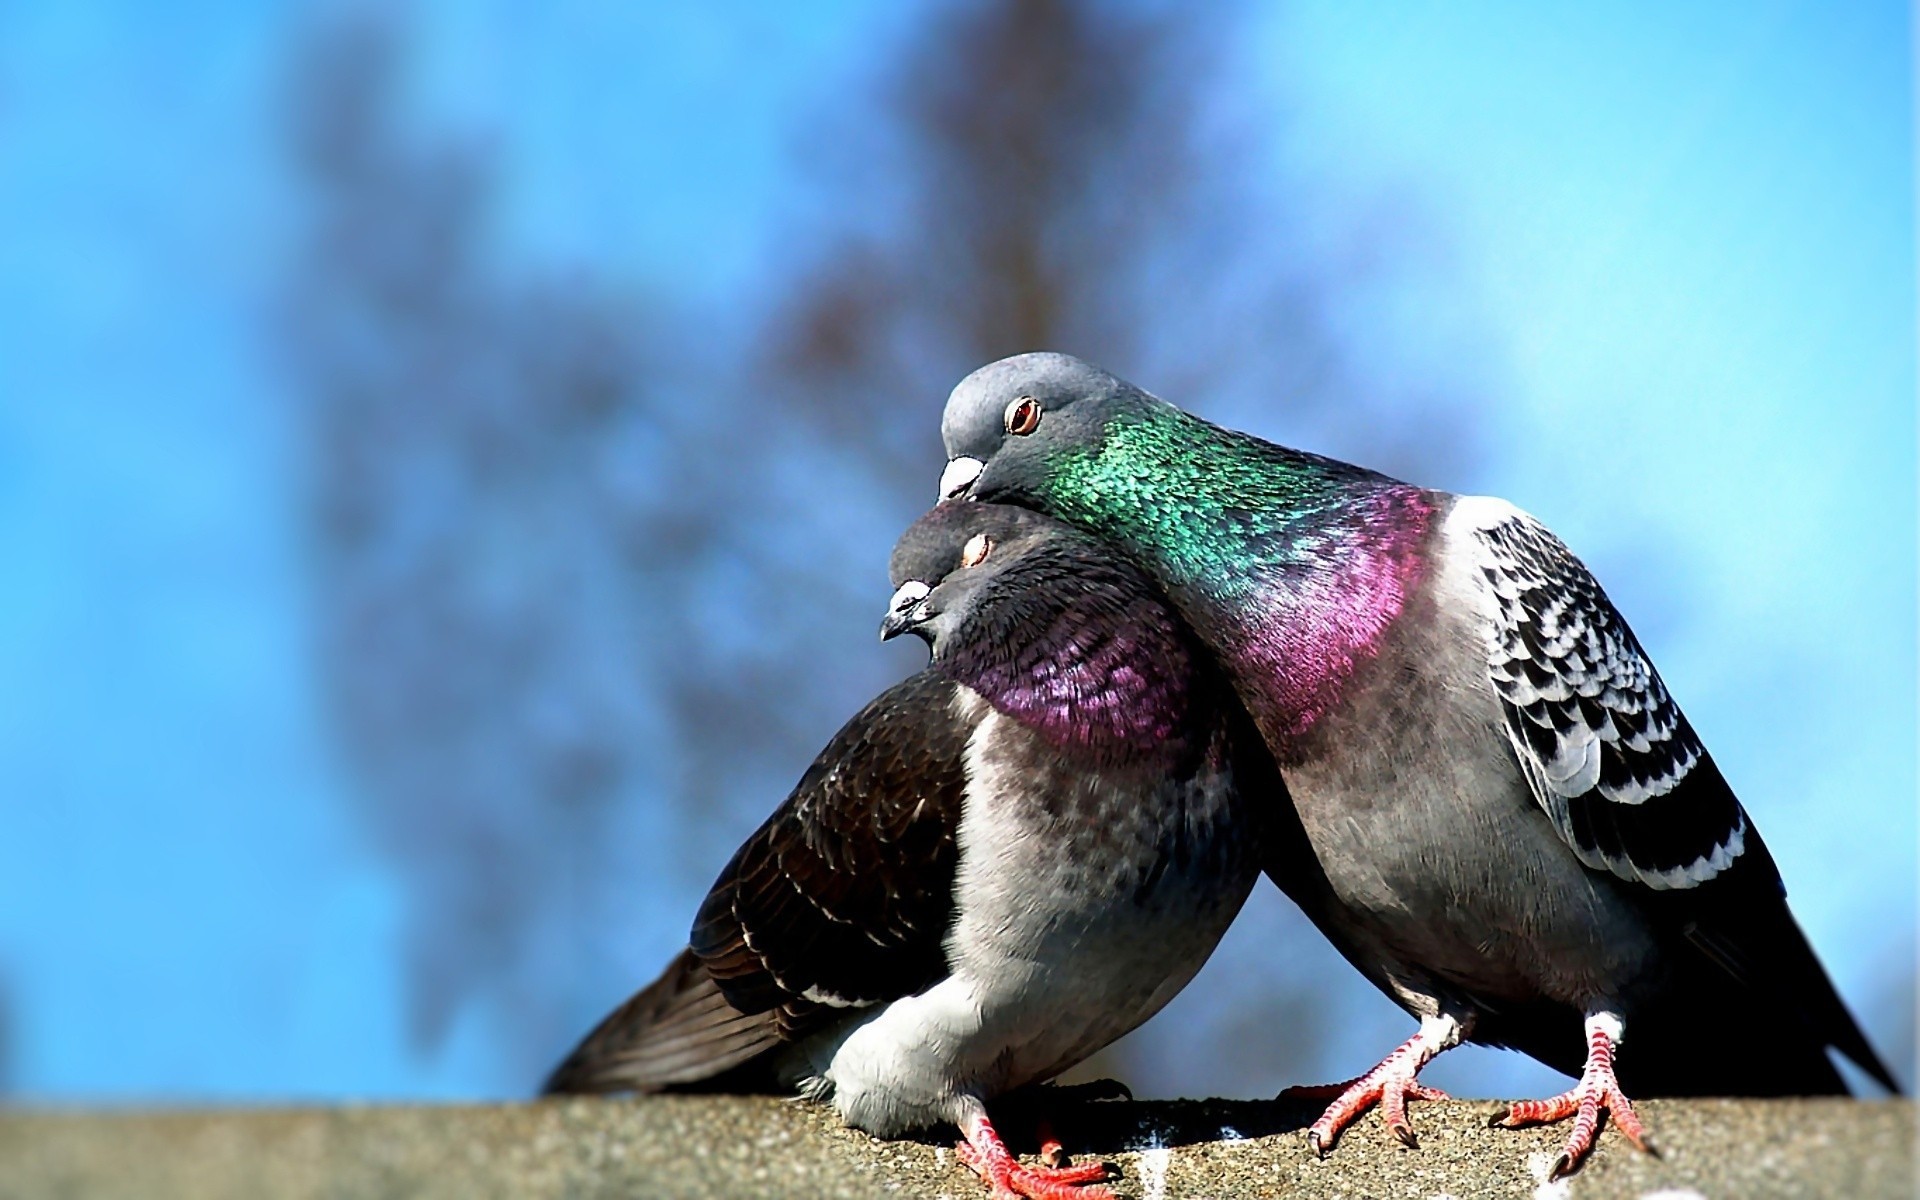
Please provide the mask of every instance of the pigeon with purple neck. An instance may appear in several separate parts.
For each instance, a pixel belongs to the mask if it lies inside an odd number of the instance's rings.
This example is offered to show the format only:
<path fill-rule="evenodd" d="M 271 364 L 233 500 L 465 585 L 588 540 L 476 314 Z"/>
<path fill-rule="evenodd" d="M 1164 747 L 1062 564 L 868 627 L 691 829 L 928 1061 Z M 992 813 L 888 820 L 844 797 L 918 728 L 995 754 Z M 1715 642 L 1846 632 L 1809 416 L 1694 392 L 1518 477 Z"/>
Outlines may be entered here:
<path fill-rule="evenodd" d="M 1139 569 L 1087 535 L 1028 509 L 972 504 L 940 506 L 905 532 L 892 557 L 893 593 L 882 636 L 917 635 L 931 647 L 930 666 L 880 696 L 835 736 L 786 801 L 732 858 L 698 912 L 688 949 L 659 980 L 608 1017 L 552 1076 L 549 1091 L 790 1090 L 833 1104 L 848 1124 L 884 1138 L 946 1123 L 963 1131 L 962 1157 L 1000 1194 L 1092 1200 L 1103 1167 L 1027 1167 L 1010 1154 L 986 1113 L 989 1101 L 1054 1077 L 1118 1039 L 1164 1006 L 1204 964 L 1261 872 L 1263 848 L 1287 839 L 1254 815 L 1282 785 L 1256 728 L 1184 624 Z"/>
<path fill-rule="evenodd" d="M 1375 1104 L 1402 1141 L 1414 1142 L 1406 1101 L 1439 1095 L 1416 1078 L 1431 1057 L 1465 1040 L 1517 1048 L 1579 1079 L 1564 1095 L 1512 1105 L 1504 1124 L 1574 1118 L 1556 1173 L 1576 1167 L 1591 1148 L 1604 1113 L 1636 1146 L 1649 1144 L 1627 1095 L 1802 1095 L 1846 1092 L 1827 1050 L 1834 1047 L 1888 1089 L 1894 1081 L 1855 1024 L 1787 907 L 1780 875 L 1758 832 L 1619 613 L 1581 562 L 1535 519 L 1500 499 L 1451 495 L 1218 427 L 1072 356 L 1035 352 L 989 364 L 958 384 L 945 406 L 942 498 L 1025 505 L 1086 530 L 1151 574 L 1232 682 L 1272 751 L 1327 887 L 1302 890 L 1299 871 L 1276 876 L 1350 961 L 1420 1022 L 1416 1033 L 1371 1070 L 1344 1084 L 1294 1091 L 1332 1101 L 1308 1137 L 1323 1154 L 1346 1125 Z"/>

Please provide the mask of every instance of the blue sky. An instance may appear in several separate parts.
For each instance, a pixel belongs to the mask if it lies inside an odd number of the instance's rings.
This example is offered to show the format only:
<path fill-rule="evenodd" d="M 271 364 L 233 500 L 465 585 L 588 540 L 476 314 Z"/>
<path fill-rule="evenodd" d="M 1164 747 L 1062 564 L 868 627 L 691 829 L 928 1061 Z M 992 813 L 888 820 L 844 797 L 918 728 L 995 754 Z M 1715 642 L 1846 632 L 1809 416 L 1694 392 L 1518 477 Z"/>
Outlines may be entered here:
<path fill-rule="evenodd" d="M 1909 39 L 1899 5 L 1608 6 L 1606 12 L 1513 4 L 1460 23 L 1457 6 L 1396 6 L 1393 16 L 1358 22 L 1344 6 L 1300 6 L 1293 16 L 1309 46 L 1306 125 L 1327 156 L 1367 155 L 1415 185 L 1451 228 L 1460 275 L 1502 346 L 1506 380 L 1490 487 L 1539 514 L 1592 561 L 1631 620 L 1642 588 L 1682 594 L 1677 636 L 1653 649 L 1664 675 L 1768 834 L 1806 923 L 1835 930 L 1884 925 L 1888 895 L 1838 884 L 1861 876 L 1911 880 L 1914 839 L 1914 254 Z M 1658 570 L 1609 572 L 1607 560 L 1657 554 Z"/>
<path fill-rule="evenodd" d="M 1915 873 L 1915 312 L 1910 31 L 1901 5 L 1370 5 L 1321 0 L 1263 16 L 1245 45 L 1246 105 L 1290 114 L 1286 159 L 1246 168 L 1309 177 L 1334 213 L 1387 193 L 1422 213 L 1446 283 L 1354 320 L 1380 371 L 1409 371 L 1471 329 L 1492 445 L 1478 482 L 1544 517 L 1599 571 L 1769 840 L 1803 921 L 1847 995 L 1872 1017 L 1883 979 L 1912 971 Z M 292 402 L 264 348 L 267 307 L 294 220 L 275 133 L 283 62 L 309 14 L 261 4 L 24 4 L 0 12 L 0 378 L 0 872 L 0 968 L 16 1023 L 12 1087 L 45 1098 L 479 1095 L 503 1090 L 473 1029 L 427 1059 L 408 1054 L 401 1026 L 398 887 L 353 822 L 315 695 Z M 506 188 L 498 253 L 530 262 L 588 263 L 705 312 L 752 310 L 755 284 L 807 196 L 795 159 L 800 130 L 904 20 L 895 6 L 850 1 L 743 14 L 716 7 L 424 3 L 417 7 L 418 119 L 486 131 Z"/>

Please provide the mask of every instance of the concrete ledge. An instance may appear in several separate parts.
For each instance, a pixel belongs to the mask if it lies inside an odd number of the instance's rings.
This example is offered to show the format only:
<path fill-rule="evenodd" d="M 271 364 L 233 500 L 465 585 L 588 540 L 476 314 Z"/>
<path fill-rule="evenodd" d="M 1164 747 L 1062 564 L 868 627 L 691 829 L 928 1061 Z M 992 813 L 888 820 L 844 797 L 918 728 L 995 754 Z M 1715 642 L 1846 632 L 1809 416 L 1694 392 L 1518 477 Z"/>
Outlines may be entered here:
<path fill-rule="evenodd" d="M 940 1141 L 882 1143 L 842 1128 L 827 1110 L 769 1098 L 671 1097 L 628 1100 L 581 1099 L 495 1107 L 373 1108 L 100 1114 L 0 1113 L 0 1198 L 24 1200 L 114 1197 L 211 1200 L 379 1200 L 390 1197 L 502 1198 L 923 1197 L 985 1198 L 987 1194 Z M 1610 1131 L 1584 1171 L 1559 1185 L 1540 1182 L 1565 1129 L 1489 1130 L 1490 1102 L 1416 1104 L 1421 1146 L 1402 1149 L 1370 1115 L 1322 1162 L 1311 1156 L 1301 1131 L 1314 1114 L 1304 1105 L 1256 1102 L 1113 1102 L 1061 1105 L 1056 1126 L 1071 1152 L 1100 1156 L 1120 1168 L 1115 1191 L 1131 1198 L 1333 1196 L 1434 1198 L 1537 1197 L 1541 1200 L 1804 1197 L 1907 1198 L 1915 1195 L 1913 1103 L 1901 1101 L 1648 1101 L 1640 1109 L 1663 1156 L 1639 1155 Z"/>

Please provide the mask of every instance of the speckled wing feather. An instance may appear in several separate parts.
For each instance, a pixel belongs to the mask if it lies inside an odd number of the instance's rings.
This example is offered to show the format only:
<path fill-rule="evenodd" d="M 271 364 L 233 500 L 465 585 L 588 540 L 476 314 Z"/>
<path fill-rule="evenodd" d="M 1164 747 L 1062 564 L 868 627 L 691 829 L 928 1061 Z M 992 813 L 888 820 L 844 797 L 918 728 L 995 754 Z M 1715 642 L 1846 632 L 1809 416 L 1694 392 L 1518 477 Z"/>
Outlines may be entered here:
<path fill-rule="evenodd" d="M 1639 1076 L 1643 1090 L 1678 1095 L 1703 1084 L 1743 1094 L 1770 1089 L 1802 1094 L 1845 1093 L 1844 1085 L 1818 1047 L 1835 1046 L 1892 1091 L 1898 1087 L 1849 1014 L 1786 905 L 1784 885 L 1769 851 L 1617 610 L 1585 567 L 1536 520 L 1502 502 L 1473 499 L 1479 570 L 1497 601 L 1489 658 L 1491 678 L 1504 708 L 1508 737 L 1540 805 L 1583 864 L 1651 888 L 1646 910 L 1698 949 L 1711 977 L 1679 969 L 1701 1001 L 1728 980 L 1745 996 L 1765 1004 L 1779 1049 L 1758 1079 L 1731 1074 L 1741 1063 L 1686 1077 Z M 1685 1005 L 1640 1021 L 1641 1049 L 1674 1033 L 1698 1043 Z M 1649 1072 L 1663 1063 L 1697 1063 L 1698 1045 L 1640 1057 Z M 1803 1024 L 1812 1042 L 1781 1038 L 1782 1021 Z M 1810 1053 L 1788 1054 L 1789 1044 L 1813 1047 Z"/>
<path fill-rule="evenodd" d="M 774 1012 L 789 1038 L 838 1012 L 918 993 L 946 976 L 944 940 L 953 918 L 958 828 L 964 791 L 964 750 L 973 725 L 954 711 L 955 684 L 928 670 L 883 693 L 836 734 L 788 798 L 730 861 L 696 916 L 690 946 L 732 1005 L 746 1013 Z"/>
<path fill-rule="evenodd" d="M 1749 831 L 1746 815 L 1625 623 L 1591 574 L 1556 537 L 1527 515 L 1504 505 L 1476 530 L 1480 570 L 1497 603 L 1488 668 L 1502 702 L 1509 738 L 1538 801 L 1582 863 L 1658 890 L 1693 888 L 1727 871 L 1743 852 Z"/>

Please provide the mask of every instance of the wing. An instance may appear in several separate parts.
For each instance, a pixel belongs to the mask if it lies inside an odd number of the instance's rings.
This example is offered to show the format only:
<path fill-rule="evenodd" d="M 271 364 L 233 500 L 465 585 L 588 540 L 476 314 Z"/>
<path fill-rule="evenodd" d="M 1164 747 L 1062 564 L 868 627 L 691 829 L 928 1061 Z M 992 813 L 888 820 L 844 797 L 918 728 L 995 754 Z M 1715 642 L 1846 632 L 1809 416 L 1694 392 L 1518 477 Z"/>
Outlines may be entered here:
<path fill-rule="evenodd" d="M 698 1088 L 728 1091 L 760 1090 L 751 1067 L 761 1055 L 781 1043 L 781 1032 L 773 1013 L 746 1014 L 731 1006 L 690 951 L 681 951 L 657 980 L 607 1016 L 545 1081 L 543 1095 L 632 1091 L 645 1093 Z"/>
<path fill-rule="evenodd" d="M 924 990 L 947 975 L 943 943 L 953 918 L 957 836 L 964 791 L 964 752 L 975 721 L 956 714 L 956 685 L 927 670 L 885 692 L 837 732 L 786 801 L 734 855 L 700 909 L 691 936 L 691 948 L 730 1003 L 744 1013 L 775 1013 L 785 1037 L 795 1036 L 841 1010 L 881 1003 Z"/>
<path fill-rule="evenodd" d="M 1582 563 L 1536 520 L 1501 501 L 1469 499 L 1477 567 L 1495 603 L 1488 662 L 1491 681 L 1501 701 L 1509 740 L 1535 796 L 1559 833 L 1585 865 L 1658 890 L 1694 888 L 1730 869 L 1747 847 L 1748 818 L 1620 615 Z"/>
<path fill-rule="evenodd" d="M 1892 1091 L 1898 1087 L 1844 1005 L 1786 905 L 1784 883 L 1764 843 L 1619 613 L 1581 562 L 1536 520 L 1503 502 L 1475 498 L 1459 502 L 1474 533 L 1478 568 L 1494 600 L 1488 672 L 1503 709 L 1508 738 L 1535 797 L 1560 835 L 1586 865 L 1665 894 L 1650 906 L 1736 986 L 1766 995 L 1814 1038 L 1801 1060 L 1800 1089 L 1810 1092 L 1845 1090 L 1818 1047 L 1834 1045 Z"/>

